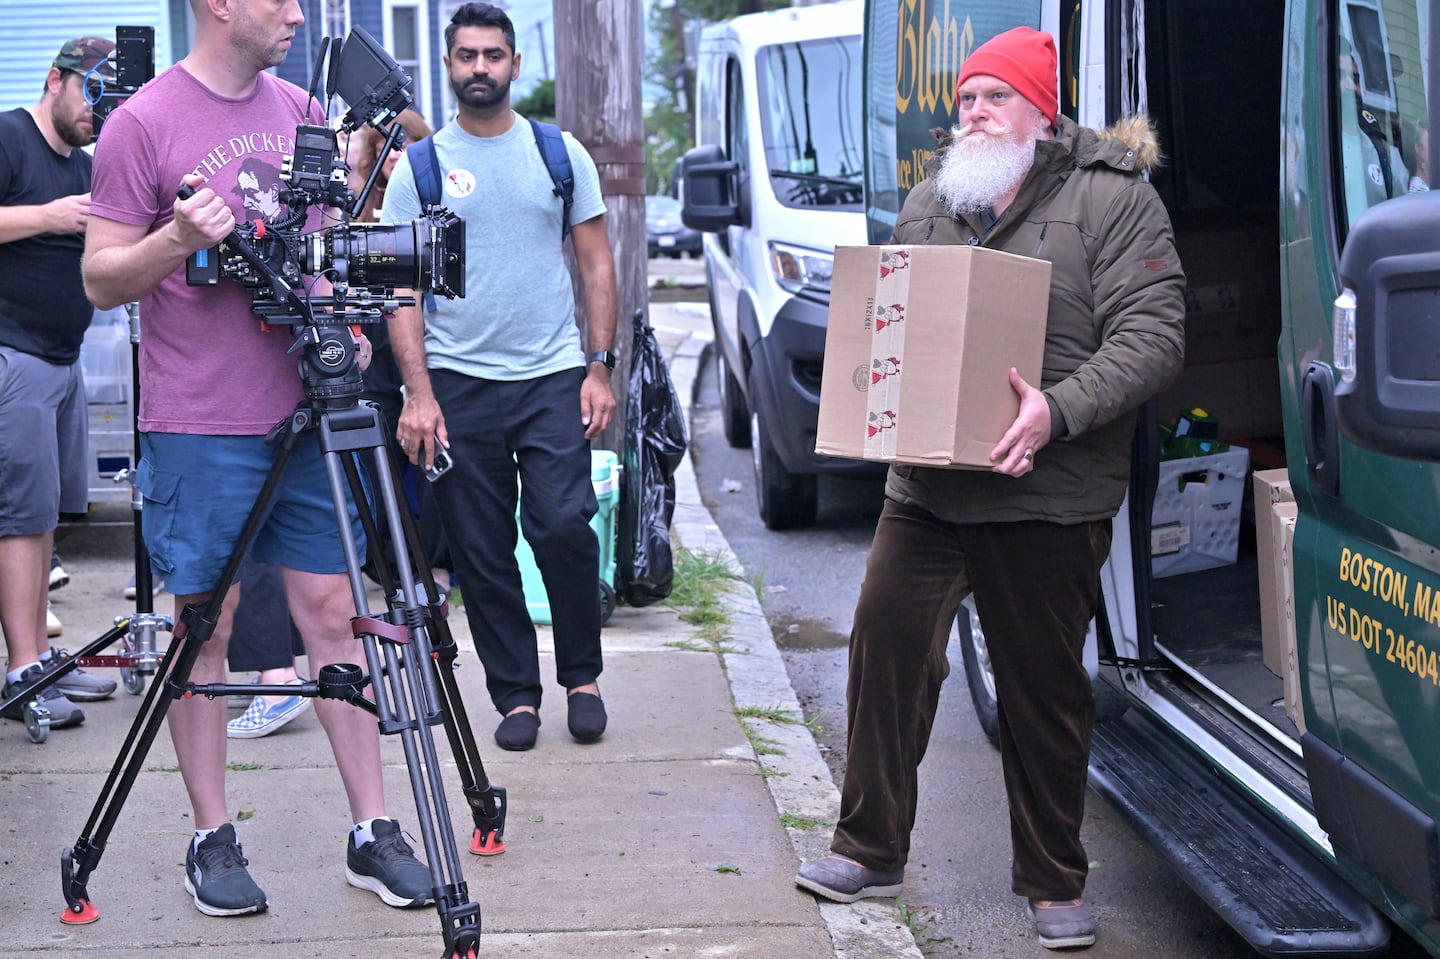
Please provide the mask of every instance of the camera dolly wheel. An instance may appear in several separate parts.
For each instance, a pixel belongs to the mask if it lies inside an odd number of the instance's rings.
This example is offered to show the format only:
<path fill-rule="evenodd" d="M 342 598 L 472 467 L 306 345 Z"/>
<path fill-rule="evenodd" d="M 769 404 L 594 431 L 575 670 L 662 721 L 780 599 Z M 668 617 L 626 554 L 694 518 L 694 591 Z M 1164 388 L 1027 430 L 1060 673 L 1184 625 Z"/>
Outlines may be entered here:
<path fill-rule="evenodd" d="M 124 690 L 131 695 L 139 695 L 145 690 L 145 678 L 138 670 L 122 666 L 119 670 Z"/>
<path fill-rule="evenodd" d="M 36 700 L 32 700 L 24 706 L 24 721 L 28 737 L 32 743 L 40 744 L 46 741 L 51 721 L 50 711 Z"/>

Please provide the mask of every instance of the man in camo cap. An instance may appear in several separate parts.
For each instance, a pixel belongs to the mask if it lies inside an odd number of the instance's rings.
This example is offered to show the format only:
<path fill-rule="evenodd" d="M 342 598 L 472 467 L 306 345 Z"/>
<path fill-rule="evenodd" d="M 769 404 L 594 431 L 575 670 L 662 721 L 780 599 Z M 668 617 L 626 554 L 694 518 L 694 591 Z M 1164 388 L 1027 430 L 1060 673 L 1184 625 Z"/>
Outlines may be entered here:
<path fill-rule="evenodd" d="M 91 158 L 82 148 L 92 142 L 93 120 L 85 85 L 115 78 L 107 59 L 115 45 L 101 38 L 83 37 L 65 43 L 48 72 L 40 100 L 34 107 L 0 113 L 0 282 L 0 630 L 4 634 L 8 663 L 0 701 L 18 697 L 67 657 L 63 650 L 51 650 L 46 629 L 47 596 L 54 533 L 60 513 L 85 513 L 88 503 L 86 460 L 87 405 L 78 352 L 94 312 L 84 292 L 79 265 L 90 208 Z M 48 710 L 52 729 L 80 724 L 85 715 L 73 702 L 103 699 L 113 694 L 117 683 L 75 669 L 34 695 L 24 695 L 3 715 L 22 720 L 26 702 L 36 700 Z"/>

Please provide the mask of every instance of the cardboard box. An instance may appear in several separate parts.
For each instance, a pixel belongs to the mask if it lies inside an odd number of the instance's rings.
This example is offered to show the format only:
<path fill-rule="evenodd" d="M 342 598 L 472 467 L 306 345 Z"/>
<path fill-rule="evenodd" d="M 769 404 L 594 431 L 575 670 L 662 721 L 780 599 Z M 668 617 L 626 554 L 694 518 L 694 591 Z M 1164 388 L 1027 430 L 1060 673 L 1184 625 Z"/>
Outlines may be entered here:
<path fill-rule="evenodd" d="M 836 248 L 816 444 L 817 453 L 878 461 L 989 470 L 989 454 L 1019 412 L 1019 401 L 1007 377 L 1011 366 L 1031 385 L 1040 385 L 1051 270 L 1049 262 L 971 246 L 883 246 Z"/>
<path fill-rule="evenodd" d="M 1260 602 L 1263 662 L 1277 676 L 1284 676 L 1283 597 L 1278 577 L 1284 520 L 1287 515 L 1292 523 L 1295 515 L 1294 498 L 1286 468 L 1255 471 L 1252 477 Z M 1288 511 L 1275 512 L 1274 507 L 1280 504 L 1289 504 Z"/>
<path fill-rule="evenodd" d="M 1249 462 L 1248 449 L 1233 447 L 1222 453 L 1163 461 L 1159 464 L 1159 476 L 1151 523 L 1152 573 L 1156 578 L 1219 567 L 1235 562 L 1237 556 L 1244 488 Z"/>
<path fill-rule="evenodd" d="M 1281 565 L 1280 571 L 1284 622 L 1285 652 L 1285 670 L 1282 675 L 1286 713 L 1296 726 L 1299 733 L 1304 734 L 1306 730 L 1301 699 L 1301 689 L 1298 659 L 1294 595 L 1294 574 L 1293 553 L 1296 523 L 1293 517 L 1284 522 L 1282 534 Z"/>
<path fill-rule="evenodd" d="M 1297 513 L 1297 507 L 1293 500 L 1274 503 L 1261 499 L 1261 494 L 1257 491 L 1256 533 L 1263 663 L 1270 671 L 1283 678 L 1286 671 L 1285 595 L 1293 586 L 1285 581 L 1289 571 L 1284 565 L 1284 538 L 1287 527 L 1293 527 Z M 1256 479 L 1257 490 L 1261 481 Z"/>

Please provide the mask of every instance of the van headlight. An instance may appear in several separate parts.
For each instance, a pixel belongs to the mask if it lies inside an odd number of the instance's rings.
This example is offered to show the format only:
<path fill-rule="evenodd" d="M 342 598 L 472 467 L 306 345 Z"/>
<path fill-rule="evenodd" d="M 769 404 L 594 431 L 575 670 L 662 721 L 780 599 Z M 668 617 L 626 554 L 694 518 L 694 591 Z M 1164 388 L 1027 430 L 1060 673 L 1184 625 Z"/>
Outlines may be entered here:
<path fill-rule="evenodd" d="M 769 246 L 771 266 L 777 281 L 781 287 L 792 293 L 798 293 L 803 287 L 830 292 L 834 258 L 833 251 L 825 252 L 770 241 Z"/>

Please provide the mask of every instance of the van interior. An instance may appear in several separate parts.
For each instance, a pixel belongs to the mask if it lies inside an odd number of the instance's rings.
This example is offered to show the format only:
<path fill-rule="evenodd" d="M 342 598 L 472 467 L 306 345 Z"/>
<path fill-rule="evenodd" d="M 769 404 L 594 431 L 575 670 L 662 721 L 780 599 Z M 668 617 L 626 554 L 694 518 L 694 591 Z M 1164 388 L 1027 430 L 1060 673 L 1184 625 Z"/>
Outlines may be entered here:
<path fill-rule="evenodd" d="M 1223 720 L 1218 726 L 1268 731 L 1275 746 L 1300 734 L 1285 712 L 1282 678 L 1264 665 L 1255 512 L 1249 471 L 1285 467 L 1277 350 L 1281 321 L 1277 140 L 1279 136 L 1284 8 L 1277 0 L 1215 0 L 1201 17 L 1180 0 L 1159 0 L 1143 4 L 1143 38 L 1130 62 L 1136 76 L 1144 76 L 1150 116 L 1155 120 L 1165 161 L 1151 179 L 1169 210 L 1187 280 L 1185 372 L 1156 401 L 1158 428 L 1148 467 L 1158 469 L 1157 504 L 1187 483 L 1205 483 L 1207 498 L 1228 504 L 1236 560 L 1210 569 L 1169 573 L 1165 570 L 1166 533 L 1157 511 L 1155 528 L 1145 527 L 1155 553 L 1150 584 L 1151 629 L 1157 640 L 1156 654 L 1170 666 L 1154 678 L 1203 714 Z M 1247 451 L 1248 468 L 1184 471 L 1164 462 L 1171 423 L 1175 431 L 1222 441 L 1201 449 Z M 1258 516 L 1268 523 L 1268 502 Z"/>

